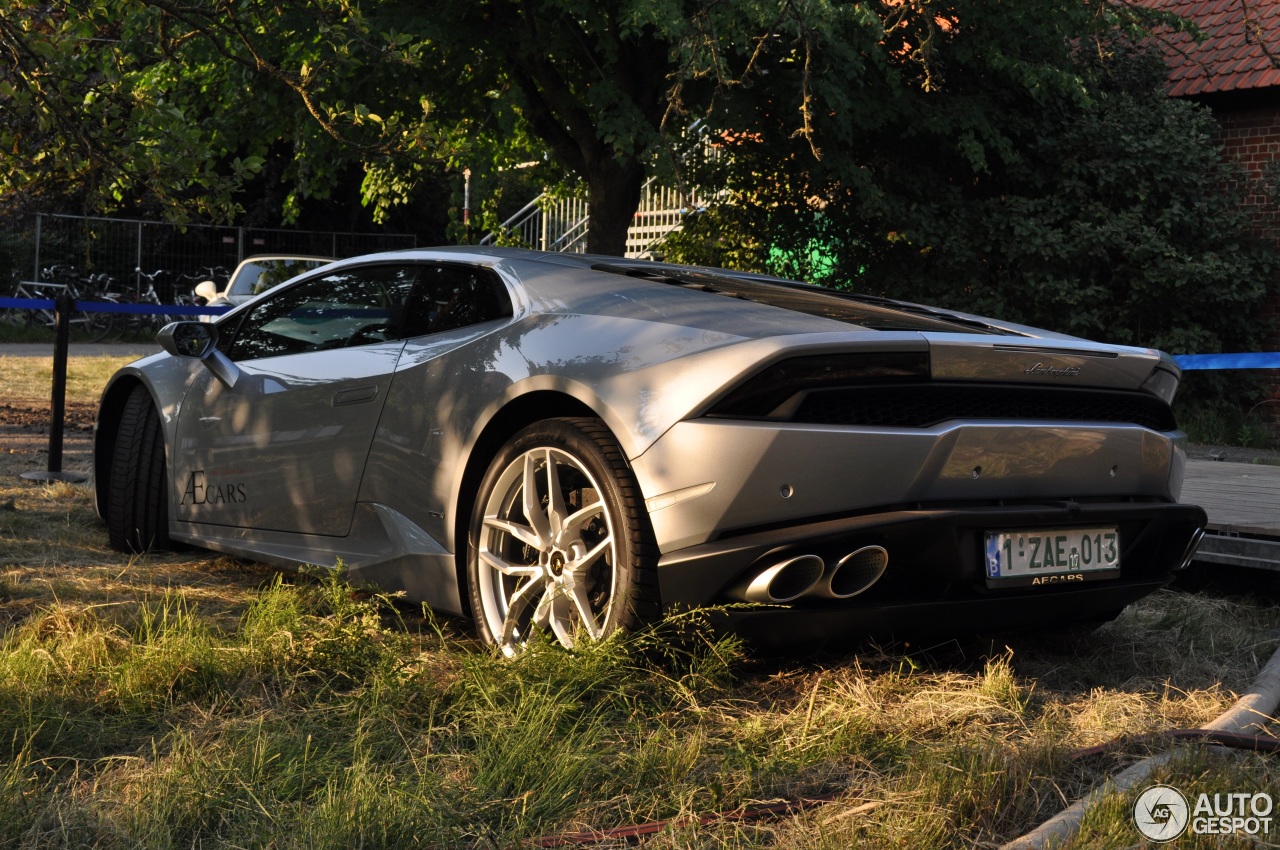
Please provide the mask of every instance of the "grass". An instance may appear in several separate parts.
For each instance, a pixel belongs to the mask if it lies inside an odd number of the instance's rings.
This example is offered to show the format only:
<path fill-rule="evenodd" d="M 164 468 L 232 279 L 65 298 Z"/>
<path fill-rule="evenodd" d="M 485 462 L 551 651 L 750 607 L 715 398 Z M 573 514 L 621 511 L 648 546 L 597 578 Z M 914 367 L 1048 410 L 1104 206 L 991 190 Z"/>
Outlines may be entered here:
<path fill-rule="evenodd" d="M 48 406 L 53 372 L 52 357 L 0 357 L 0 384 L 3 388 L 4 401 L 12 402 L 22 401 Z M 67 375 L 67 401 L 95 402 L 110 376 L 121 366 L 138 358 L 127 356 L 117 357 L 76 357 L 69 360 Z"/>
<path fill-rule="evenodd" d="M 338 576 L 282 576 L 266 568 L 200 552 L 129 558 L 108 550 L 86 486 L 31 486 L 6 475 L 1 482 L 0 575 L 0 847 L 521 847 L 540 836 L 662 819 L 673 823 L 643 843 L 652 848 L 990 847 L 1027 831 L 1129 763 L 1162 746 L 1136 739 L 1105 755 L 1073 761 L 1072 750 L 1142 733 L 1199 725 L 1225 710 L 1280 641 L 1276 591 L 1161 592 L 1092 635 L 931 646 L 865 645 L 843 656 L 764 657 L 701 628 L 692 614 L 633 637 L 589 645 L 572 655 L 543 644 L 510 661 L 479 648 L 461 624 L 343 583 Z M 1186 745 L 1155 778 L 1195 792 L 1223 793 L 1280 787 L 1274 757 L 1214 755 Z M 1114 796 L 1089 816 L 1071 847 L 1135 846 L 1140 839 L 1128 815 L 1139 790 Z M 696 826 L 692 819 L 758 802 L 831 795 L 827 804 L 780 818 Z M 22 367 L 0 358 L 0 376 L 20 382 Z M 75 364 L 105 381 L 108 365 Z"/>

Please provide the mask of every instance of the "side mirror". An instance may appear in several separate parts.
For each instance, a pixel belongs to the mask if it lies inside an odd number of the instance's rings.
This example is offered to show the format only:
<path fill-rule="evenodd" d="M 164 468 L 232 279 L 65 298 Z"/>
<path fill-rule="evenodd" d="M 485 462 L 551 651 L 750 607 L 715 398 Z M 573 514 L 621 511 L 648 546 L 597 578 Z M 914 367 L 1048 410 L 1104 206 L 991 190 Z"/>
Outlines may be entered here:
<path fill-rule="evenodd" d="M 194 290 L 194 295 L 198 298 L 203 298 L 205 303 L 212 302 L 218 295 L 217 285 L 212 280 L 206 280 L 198 283 Z"/>
<path fill-rule="evenodd" d="M 196 321 L 180 321 L 168 324 L 158 332 L 156 339 L 163 350 L 173 356 L 199 359 L 225 386 L 234 387 L 241 372 L 234 363 L 216 348 L 218 333 L 216 324 Z"/>
<path fill-rule="evenodd" d="M 216 326 L 210 323 L 191 321 L 180 321 L 168 324 L 159 331 L 156 338 L 162 349 L 173 356 L 203 358 L 213 349 L 217 341 Z"/>

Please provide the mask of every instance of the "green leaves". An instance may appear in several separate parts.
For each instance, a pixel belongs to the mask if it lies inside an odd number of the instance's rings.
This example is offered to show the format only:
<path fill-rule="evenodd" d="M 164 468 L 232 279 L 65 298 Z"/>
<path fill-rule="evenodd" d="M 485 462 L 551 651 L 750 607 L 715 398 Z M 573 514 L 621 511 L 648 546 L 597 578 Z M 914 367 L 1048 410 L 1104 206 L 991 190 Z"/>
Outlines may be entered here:
<path fill-rule="evenodd" d="M 176 213 L 189 207 L 191 193 L 200 193 L 201 207 L 220 220 L 232 217 L 238 209 L 232 200 L 236 179 L 216 173 L 209 152 L 209 132 L 198 123 L 186 120 L 170 98 L 171 75 L 155 73 L 162 59 L 154 54 L 154 36 L 149 37 L 150 48 L 139 51 L 140 33 L 154 33 L 157 16 L 143 5 L 129 0 L 93 0 L 59 7 L 52 15 L 47 5 L 33 0 L 12 0 L 0 26 L 0 54 L 7 59 L 0 88 L 3 111 L 0 132 L 0 191 L 11 203 L 29 195 L 78 194 L 88 207 L 106 211 L 141 198 L 153 198 Z"/>
<path fill-rule="evenodd" d="M 954 0 L 879 6 L 884 38 L 872 43 L 868 22 L 841 15 L 807 19 L 819 49 L 806 73 L 814 99 L 811 140 L 824 154 L 814 157 L 790 101 L 800 82 L 797 69 L 769 54 L 752 83 L 723 93 L 709 120 L 711 139 L 723 139 L 720 156 L 693 174 L 706 196 L 724 200 L 667 242 L 668 258 L 796 275 L 835 286 L 997 316 L 1076 335 L 1185 353 L 1256 349 L 1269 329 L 1259 313 L 1276 250 L 1253 240 L 1241 198 L 1230 187 L 1247 185 L 1208 142 L 1215 128 L 1207 109 L 1164 96 L 1164 65 L 1113 39 L 1112 7 L 1048 0 L 1009 5 Z"/>

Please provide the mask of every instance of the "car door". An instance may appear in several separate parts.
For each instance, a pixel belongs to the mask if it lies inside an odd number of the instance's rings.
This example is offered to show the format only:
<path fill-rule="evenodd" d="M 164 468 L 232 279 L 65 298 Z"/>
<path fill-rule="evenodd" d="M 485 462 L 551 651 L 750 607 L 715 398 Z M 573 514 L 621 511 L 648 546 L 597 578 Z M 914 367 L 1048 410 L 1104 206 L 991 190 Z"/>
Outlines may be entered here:
<path fill-rule="evenodd" d="M 410 264 L 380 264 L 346 268 L 306 279 L 258 303 L 239 320 L 219 342 L 219 347 L 236 365 L 240 374 L 231 386 L 203 369 L 180 406 L 174 457 L 177 520 L 276 531 L 342 536 L 349 531 L 365 462 L 403 342 L 404 305 L 419 270 Z"/>

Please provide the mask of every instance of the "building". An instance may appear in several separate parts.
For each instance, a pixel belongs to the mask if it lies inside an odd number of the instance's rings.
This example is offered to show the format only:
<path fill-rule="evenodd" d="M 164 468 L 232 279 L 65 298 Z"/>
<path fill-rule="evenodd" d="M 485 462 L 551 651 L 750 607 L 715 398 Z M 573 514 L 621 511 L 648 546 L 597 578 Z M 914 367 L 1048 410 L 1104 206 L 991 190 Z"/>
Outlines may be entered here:
<path fill-rule="evenodd" d="M 1280 3 L 1275 0 L 1137 0 L 1143 6 L 1175 14 L 1196 24 L 1202 39 L 1190 32 L 1174 32 L 1168 27 L 1157 28 L 1154 40 L 1163 51 L 1169 70 L 1168 95 L 1200 102 L 1212 111 L 1221 129 L 1217 137 L 1225 157 L 1242 165 L 1249 180 L 1245 200 L 1258 233 L 1280 245 L 1280 204 L 1266 192 L 1269 184 L 1280 188 Z M 1276 433 L 1280 434 L 1280 371 L 1267 370 L 1274 400 L 1258 410 Z M 1277 324 L 1264 349 L 1280 352 L 1280 291 L 1270 297 L 1264 312 Z"/>

